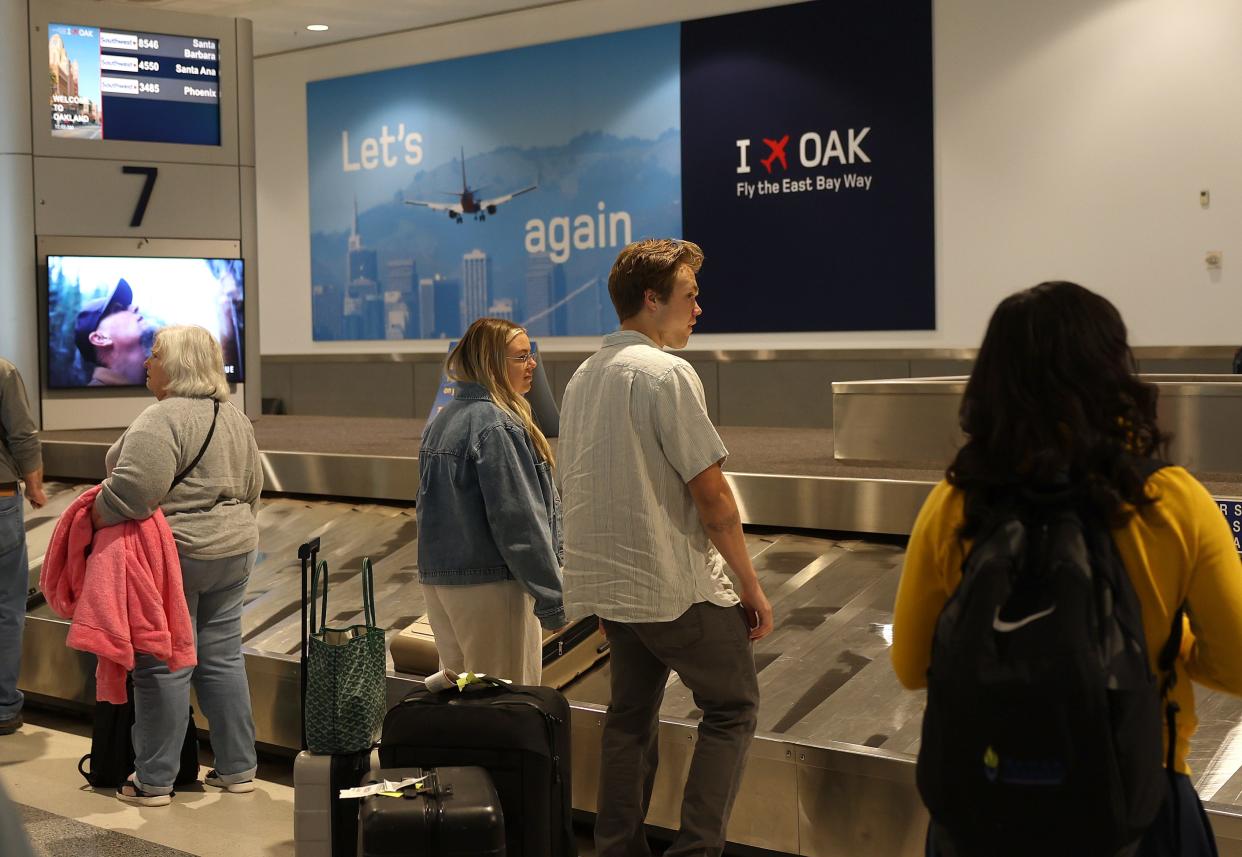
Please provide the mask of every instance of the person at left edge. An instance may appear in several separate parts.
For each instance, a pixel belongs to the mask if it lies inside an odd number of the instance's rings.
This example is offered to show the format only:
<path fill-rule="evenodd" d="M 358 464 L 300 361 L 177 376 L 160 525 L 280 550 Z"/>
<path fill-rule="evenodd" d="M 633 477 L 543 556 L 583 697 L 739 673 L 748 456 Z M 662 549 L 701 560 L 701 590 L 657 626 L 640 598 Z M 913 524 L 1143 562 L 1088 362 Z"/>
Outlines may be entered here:
<path fill-rule="evenodd" d="M 158 508 L 163 511 L 177 547 L 187 605 L 195 631 L 198 665 L 176 671 L 147 653 L 137 653 L 133 672 L 135 772 L 116 792 L 119 800 L 148 807 L 169 804 L 187 725 L 191 681 L 209 725 L 216 766 L 204 781 L 234 794 L 252 791 L 256 768 L 255 733 L 246 671 L 241 651 L 241 610 L 258 543 L 257 509 L 263 478 L 250 419 L 230 403 L 220 344 L 206 329 L 196 326 L 170 326 L 159 331 L 146 364 L 147 386 L 158 400 L 141 413 L 105 456 L 107 473 L 91 514 L 97 528 L 149 517 Z M 203 455 L 178 485 L 174 479 L 193 463 L 201 448 Z"/>
<path fill-rule="evenodd" d="M 26 498 L 36 510 L 46 503 L 43 481 L 41 449 L 22 378 L 12 363 L 0 358 L 0 735 L 11 734 L 21 727 L 24 696 L 17 687 L 22 655 L 22 641 L 29 583 L 29 568 L 24 525 L 23 495 L 19 488 L 19 479 L 24 482 Z"/>

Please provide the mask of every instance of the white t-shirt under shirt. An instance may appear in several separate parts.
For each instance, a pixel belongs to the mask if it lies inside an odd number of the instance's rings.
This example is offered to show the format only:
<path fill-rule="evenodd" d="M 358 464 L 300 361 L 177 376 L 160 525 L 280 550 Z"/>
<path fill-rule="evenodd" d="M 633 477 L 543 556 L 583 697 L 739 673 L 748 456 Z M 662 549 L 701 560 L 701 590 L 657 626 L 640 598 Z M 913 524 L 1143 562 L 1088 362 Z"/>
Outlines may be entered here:
<path fill-rule="evenodd" d="M 707 415 L 702 382 L 687 361 L 664 351 L 642 333 L 624 330 L 605 336 L 602 349 L 582 364 L 567 385 L 561 416 L 556 467 L 561 480 L 565 538 L 564 587 L 566 612 L 571 620 L 592 614 L 619 622 L 653 622 L 674 620 L 696 602 L 708 601 L 724 607 L 740 602 L 702 524 L 686 483 L 727 456 L 727 450 Z"/>

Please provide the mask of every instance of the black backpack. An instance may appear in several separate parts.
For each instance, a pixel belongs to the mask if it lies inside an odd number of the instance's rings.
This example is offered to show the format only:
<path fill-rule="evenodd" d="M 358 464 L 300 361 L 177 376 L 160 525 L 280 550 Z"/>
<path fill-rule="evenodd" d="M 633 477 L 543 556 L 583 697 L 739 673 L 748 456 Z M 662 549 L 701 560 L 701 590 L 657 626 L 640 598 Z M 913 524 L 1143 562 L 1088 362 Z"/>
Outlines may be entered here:
<path fill-rule="evenodd" d="M 933 835 L 943 851 L 966 857 L 1065 854 L 1113 855 L 1137 841 L 1152 823 L 1165 797 L 1167 784 L 1161 756 L 1162 714 L 1168 729 L 1167 771 L 1173 772 L 1176 703 L 1164 703 L 1174 680 L 1173 663 L 1180 647 L 1183 611 L 1179 608 L 1159 662 L 1163 683 L 1151 675 L 1139 601 L 1106 526 L 1079 514 L 1074 490 L 1063 488 L 1055 492 L 1027 493 L 996 513 L 964 561 L 962 582 L 937 619 L 928 678 L 928 694 L 917 771 L 917 785 L 933 820 Z"/>
<path fill-rule="evenodd" d="M 122 704 L 95 702 L 91 742 L 91 752 L 79 759 L 78 770 L 93 788 L 118 788 L 134 772 L 135 753 L 132 741 L 132 731 L 135 721 L 132 679 L 127 676 L 126 685 L 127 701 Z M 174 786 L 184 786 L 197 781 L 199 768 L 197 731 L 191 706 L 189 720 L 180 755 L 180 768 L 174 782 Z"/>

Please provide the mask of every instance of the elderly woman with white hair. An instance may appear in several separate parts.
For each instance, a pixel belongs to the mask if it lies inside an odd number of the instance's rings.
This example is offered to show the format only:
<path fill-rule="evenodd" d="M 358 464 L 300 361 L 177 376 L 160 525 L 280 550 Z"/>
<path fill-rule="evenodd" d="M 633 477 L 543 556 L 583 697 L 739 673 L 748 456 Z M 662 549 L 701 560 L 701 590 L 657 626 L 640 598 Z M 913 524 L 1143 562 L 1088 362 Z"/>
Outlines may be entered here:
<path fill-rule="evenodd" d="M 209 724 L 216 765 L 204 781 L 233 794 L 252 791 L 256 768 L 255 733 L 246 672 L 241 650 L 241 615 L 245 591 L 259 545 L 256 512 L 263 480 L 250 419 L 230 403 L 220 345 L 208 331 L 198 326 L 172 326 L 158 332 L 146 367 L 148 388 L 158 400 L 143 411 L 106 455 L 107 476 L 96 499 L 92 516 L 97 528 L 146 518 L 161 508 L 171 529 L 181 564 L 184 591 L 196 637 L 198 666 L 171 672 L 165 663 L 146 653 L 137 654 L 133 677 L 136 722 L 133 732 L 136 771 L 116 792 L 120 800 L 146 806 L 170 804 L 188 717 L 191 682 Z"/>

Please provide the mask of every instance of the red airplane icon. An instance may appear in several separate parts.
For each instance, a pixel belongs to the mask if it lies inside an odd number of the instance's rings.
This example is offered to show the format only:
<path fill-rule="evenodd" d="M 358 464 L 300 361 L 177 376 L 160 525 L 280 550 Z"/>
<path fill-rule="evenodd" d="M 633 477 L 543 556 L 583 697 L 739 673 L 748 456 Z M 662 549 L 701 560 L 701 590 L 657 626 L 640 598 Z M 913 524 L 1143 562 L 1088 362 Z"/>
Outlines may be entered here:
<path fill-rule="evenodd" d="M 783 169 L 788 170 L 785 148 L 789 140 L 789 135 L 785 134 L 778 142 L 764 137 L 763 141 L 769 148 L 770 152 L 769 156 L 760 161 L 770 175 L 772 162 L 778 159 Z"/>

